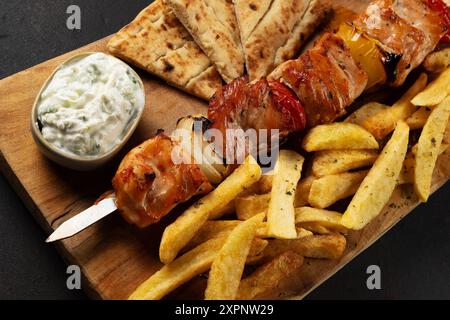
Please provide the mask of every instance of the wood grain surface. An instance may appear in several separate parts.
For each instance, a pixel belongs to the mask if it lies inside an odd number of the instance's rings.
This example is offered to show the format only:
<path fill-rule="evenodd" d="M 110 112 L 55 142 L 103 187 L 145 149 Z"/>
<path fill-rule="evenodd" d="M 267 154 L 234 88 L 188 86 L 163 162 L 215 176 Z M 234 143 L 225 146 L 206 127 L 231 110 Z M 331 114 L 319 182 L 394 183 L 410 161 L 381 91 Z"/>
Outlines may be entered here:
<path fill-rule="evenodd" d="M 122 156 L 134 146 L 153 136 L 158 129 L 164 129 L 170 132 L 174 127 L 177 119 L 185 115 L 207 112 L 207 104 L 165 84 L 161 81 L 143 72 L 139 72 L 144 81 L 147 101 L 144 116 L 134 136 L 120 155 L 105 167 L 94 172 L 82 173 L 67 170 L 49 161 L 40 154 L 32 139 L 29 124 L 30 113 L 35 96 L 46 79 L 59 64 L 76 53 L 88 51 L 105 51 L 106 38 L 41 64 L 0 81 L 0 152 L 0 168 L 38 222 L 49 233 L 64 221 L 91 205 L 98 196 L 111 188 L 111 179 Z M 82 269 L 85 288 L 90 297 L 104 299 L 125 299 L 143 281 L 161 267 L 158 257 L 159 242 L 165 226 L 172 221 L 183 208 L 179 209 L 157 225 L 141 230 L 127 224 L 118 214 L 114 214 L 79 234 L 55 245 L 68 264 L 78 264 Z M 409 185 L 397 188 L 390 202 L 376 219 L 362 231 L 349 233 L 347 251 L 340 260 L 331 261 L 308 259 L 300 272 L 280 285 L 276 291 L 266 298 L 301 298 L 328 278 L 381 236 L 418 205 L 418 201 Z M 368 1 L 342 1 L 332 1 L 336 12 L 332 18 L 331 26 L 352 15 L 348 8 L 357 11 L 364 9 Z M 203 298 L 204 278 L 199 277 L 172 293 L 169 298 Z M 443 185 L 450 176 L 450 156 L 448 151 L 440 157 L 433 181 L 433 191 Z"/>

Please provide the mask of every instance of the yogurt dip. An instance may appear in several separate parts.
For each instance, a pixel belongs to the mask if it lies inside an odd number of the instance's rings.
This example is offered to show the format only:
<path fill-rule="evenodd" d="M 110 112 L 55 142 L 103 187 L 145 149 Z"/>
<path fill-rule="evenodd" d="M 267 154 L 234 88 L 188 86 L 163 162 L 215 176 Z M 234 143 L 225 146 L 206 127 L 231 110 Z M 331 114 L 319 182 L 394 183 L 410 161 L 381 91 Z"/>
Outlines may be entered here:
<path fill-rule="evenodd" d="M 44 139 L 63 152 L 79 156 L 100 156 L 107 153 L 120 143 L 130 127 L 145 105 L 145 95 L 142 83 L 134 71 L 124 63 L 114 57 L 101 53 L 94 53 L 64 65 L 56 72 L 43 91 L 37 104 L 37 123 Z"/>

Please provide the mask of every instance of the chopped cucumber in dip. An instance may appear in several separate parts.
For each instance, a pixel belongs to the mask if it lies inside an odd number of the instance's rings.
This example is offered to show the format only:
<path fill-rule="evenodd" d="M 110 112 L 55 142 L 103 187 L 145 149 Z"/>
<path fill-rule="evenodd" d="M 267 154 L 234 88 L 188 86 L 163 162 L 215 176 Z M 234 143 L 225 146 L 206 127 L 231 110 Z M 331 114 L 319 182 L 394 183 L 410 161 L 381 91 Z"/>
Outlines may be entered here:
<path fill-rule="evenodd" d="M 96 53 L 65 65 L 56 72 L 41 95 L 37 110 L 38 116 L 38 123 L 44 138 L 57 148 L 67 153 L 83 156 L 98 156 L 106 153 L 119 143 L 128 130 L 133 121 L 141 111 L 145 103 L 144 90 L 140 81 L 130 67 L 115 58 L 102 53 Z"/>

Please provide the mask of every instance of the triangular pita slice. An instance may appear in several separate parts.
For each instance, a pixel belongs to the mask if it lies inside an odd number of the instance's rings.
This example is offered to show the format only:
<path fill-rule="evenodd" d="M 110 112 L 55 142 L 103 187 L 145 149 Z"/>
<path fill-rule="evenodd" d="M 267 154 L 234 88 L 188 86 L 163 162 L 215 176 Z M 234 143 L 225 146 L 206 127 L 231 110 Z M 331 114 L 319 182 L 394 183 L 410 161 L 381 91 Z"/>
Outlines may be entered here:
<path fill-rule="evenodd" d="M 208 100 L 223 83 L 221 77 L 212 63 L 172 12 L 161 0 L 157 0 L 141 12 L 136 19 L 113 36 L 107 45 L 108 49 L 112 54 L 121 58 L 163 79 L 172 85 L 203 99 Z"/>
<path fill-rule="evenodd" d="M 307 9 L 303 17 L 293 30 L 291 36 L 285 44 L 285 45 L 279 48 L 276 55 L 274 65 L 275 67 L 288 60 L 296 58 L 301 48 L 309 37 L 322 22 L 325 18 L 329 9 L 323 0 L 311 0 Z"/>
<path fill-rule="evenodd" d="M 243 43 L 248 37 L 269 9 L 270 6 L 273 0 L 233 0 L 236 15 L 239 26 L 241 39 Z"/>
<path fill-rule="evenodd" d="M 258 79 L 267 75 L 278 65 L 287 60 L 294 58 L 300 48 L 307 38 L 315 29 L 325 16 L 325 10 L 326 6 L 322 4 L 321 0 L 273 0 L 268 9 L 248 37 L 243 41 L 243 45 L 246 61 L 247 70 L 251 80 Z"/>
<path fill-rule="evenodd" d="M 225 0 L 165 0 L 165 3 L 170 7 L 198 44 L 215 65 L 224 80 L 229 82 L 243 75 L 244 71 L 244 58 L 232 2 Z"/>

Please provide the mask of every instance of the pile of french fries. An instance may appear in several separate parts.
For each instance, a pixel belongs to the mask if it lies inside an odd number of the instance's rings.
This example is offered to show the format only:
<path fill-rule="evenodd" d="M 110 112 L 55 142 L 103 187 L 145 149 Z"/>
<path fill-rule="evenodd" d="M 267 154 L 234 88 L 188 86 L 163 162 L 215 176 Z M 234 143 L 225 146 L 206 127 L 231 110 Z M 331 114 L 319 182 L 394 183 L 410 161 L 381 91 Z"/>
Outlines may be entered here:
<path fill-rule="evenodd" d="M 129 299 L 160 299 L 195 276 L 209 271 L 205 299 L 255 299 L 277 287 L 280 281 L 299 271 L 305 258 L 324 259 L 341 259 L 346 249 L 346 237 L 348 230 L 361 230 L 379 214 L 388 202 L 395 188 L 401 184 L 413 184 L 418 198 L 426 202 L 429 196 L 433 172 L 439 154 L 446 150 L 450 142 L 448 123 L 450 112 L 450 68 L 447 67 L 435 80 L 429 83 L 426 74 L 421 74 L 417 80 L 393 107 L 374 102 L 363 106 L 342 122 L 318 126 L 310 130 L 302 140 L 301 147 L 311 158 L 311 164 L 306 169 L 304 157 L 295 151 L 281 150 L 273 172 L 264 176 L 257 163 L 251 156 L 212 192 L 194 204 L 165 229 L 160 246 L 160 258 L 165 266 L 139 286 Z M 409 142 L 410 130 L 422 130 L 418 143 L 412 147 Z M 345 212 L 332 211 L 333 205 L 344 199 L 350 199 Z M 249 266 L 257 269 L 248 275 L 244 270 Z"/>

